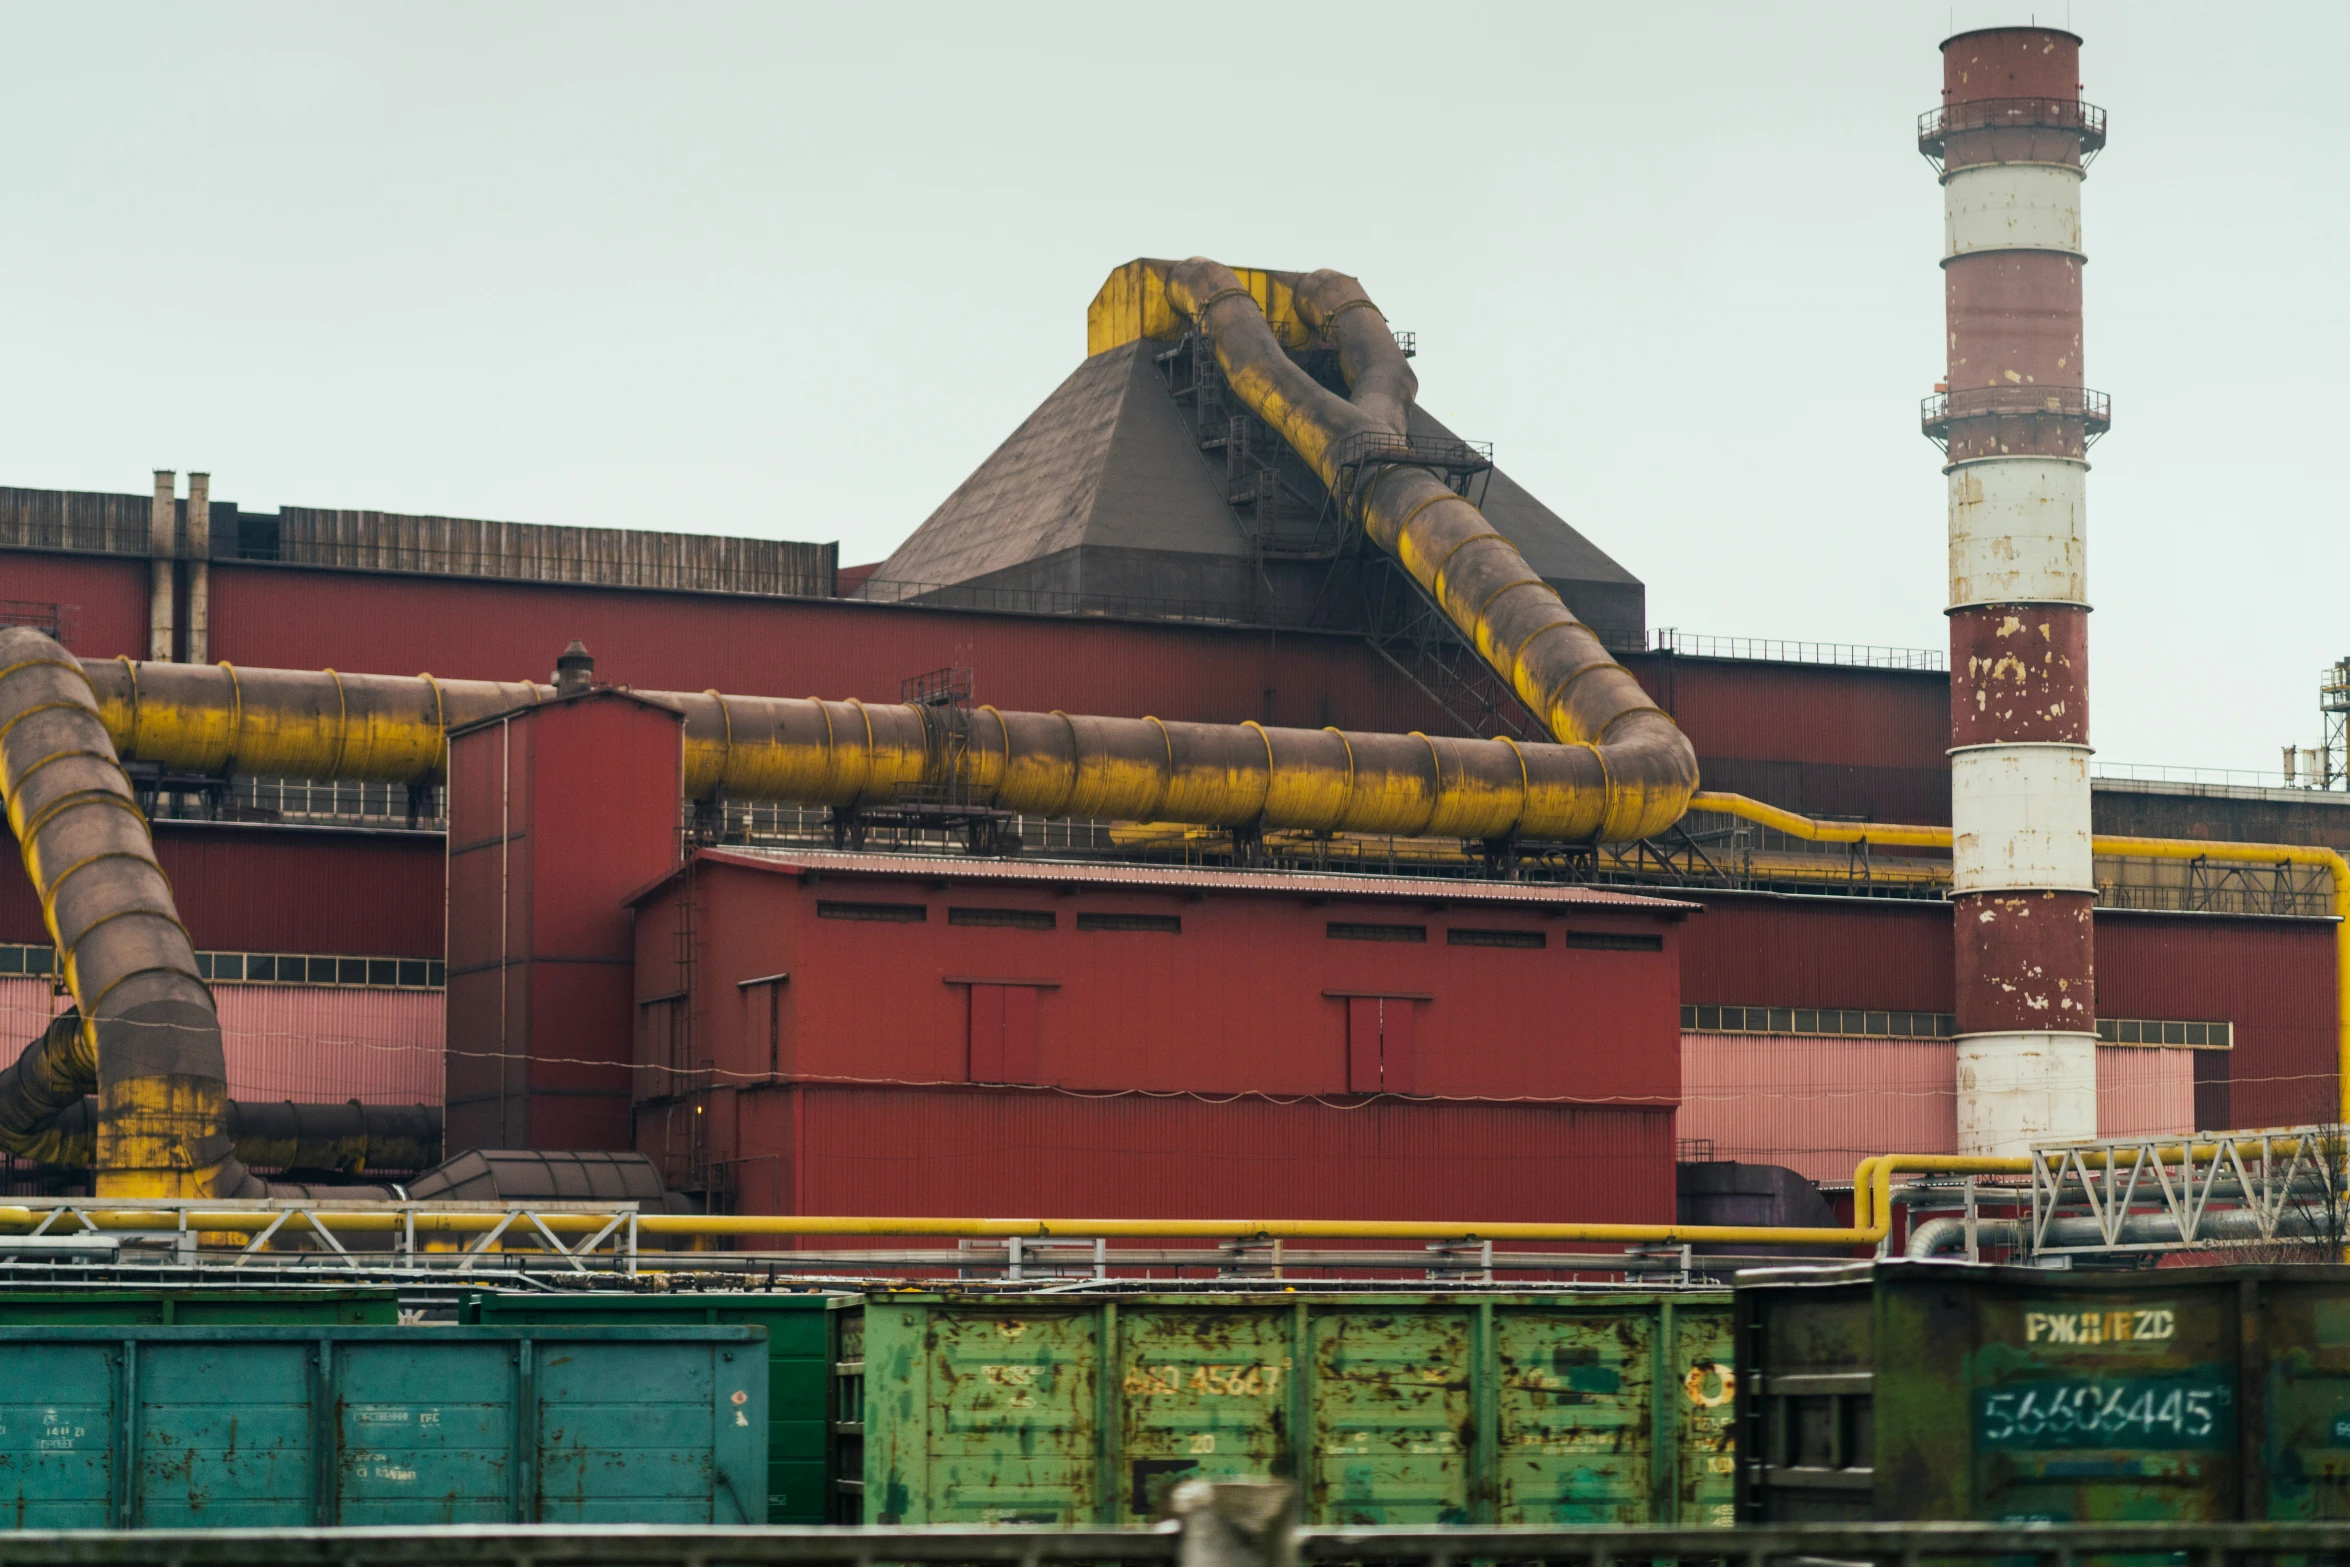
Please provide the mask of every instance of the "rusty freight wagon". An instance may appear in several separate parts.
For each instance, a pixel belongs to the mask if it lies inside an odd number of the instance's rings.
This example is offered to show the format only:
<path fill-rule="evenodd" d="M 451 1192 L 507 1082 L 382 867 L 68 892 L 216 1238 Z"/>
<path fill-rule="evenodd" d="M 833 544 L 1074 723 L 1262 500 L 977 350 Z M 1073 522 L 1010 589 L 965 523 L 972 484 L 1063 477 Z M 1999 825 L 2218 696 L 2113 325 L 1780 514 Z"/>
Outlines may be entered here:
<path fill-rule="evenodd" d="M 1298 1480 L 1309 1520 L 1333 1524 L 1728 1524 L 1731 1499 L 1728 1297 L 1720 1293 L 1290 1293 L 960 1297 L 880 1293 L 835 1311 L 838 1522 L 1136 1524 L 1163 1514 L 1168 1490 L 1185 1479 L 1277 1475 Z"/>
<path fill-rule="evenodd" d="M 1949 1520 L 2081 1522 L 2350 1519 L 2350 1267 L 2320 1266 L 2165 1269 L 2104 1275 L 1924 1262 L 1767 1270 L 1742 1276 L 1737 1290 L 1739 1519 L 1746 1522 Z"/>

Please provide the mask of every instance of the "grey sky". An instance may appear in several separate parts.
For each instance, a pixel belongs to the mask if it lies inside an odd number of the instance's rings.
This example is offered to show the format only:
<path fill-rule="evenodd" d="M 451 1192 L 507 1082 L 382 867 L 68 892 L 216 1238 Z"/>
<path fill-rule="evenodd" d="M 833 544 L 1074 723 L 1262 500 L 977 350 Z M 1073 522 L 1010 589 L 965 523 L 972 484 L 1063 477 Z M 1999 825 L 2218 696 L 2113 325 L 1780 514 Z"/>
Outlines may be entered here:
<path fill-rule="evenodd" d="M 1940 197 L 1910 127 L 1937 100 L 1942 35 L 2032 15 L 2030 5 L 1872 3 L 1803 5 L 1043 6 L 0 4 L 0 171 L 9 198 L 0 258 L 0 484 L 140 491 L 149 467 L 210 468 L 227 499 L 841 540 L 844 562 L 883 556 L 1083 357 L 1083 308 L 1110 267 L 1133 256 L 1207 253 L 1234 264 L 1351 270 L 1419 345 L 1424 401 L 1650 583 L 1651 623 L 1712 633 L 1941 646 L 1943 483 L 1914 411 L 1940 369 Z M 2345 352 L 2345 7 L 2054 0 L 2038 17 L 2082 32 L 2087 96 L 2111 111 L 2112 139 L 2085 191 L 2089 381 L 2115 400 L 2090 487 L 2096 740 L 2105 759 L 2274 769 L 2280 741 L 2314 743 L 2316 670 L 2350 648 L 2333 376 Z"/>

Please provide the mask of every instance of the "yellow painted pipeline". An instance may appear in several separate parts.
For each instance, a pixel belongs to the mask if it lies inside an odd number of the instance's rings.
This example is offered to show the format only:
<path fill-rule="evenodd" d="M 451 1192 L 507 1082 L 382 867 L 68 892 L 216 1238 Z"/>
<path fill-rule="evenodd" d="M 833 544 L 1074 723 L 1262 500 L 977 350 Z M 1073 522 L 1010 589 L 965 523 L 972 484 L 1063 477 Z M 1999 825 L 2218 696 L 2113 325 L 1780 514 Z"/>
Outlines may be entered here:
<path fill-rule="evenodd" d="M 1297 279 L 1288 297 L 1297 320 L 1337 347 L 1350 399 L 1327 390 L 1292 359 L 1267 319 L 1271 295 L 1218 263 L 1197 256 L 1165 270 L 1164 299 L 1212 342 L 1219 366 L 1237 398 L 1289 444 L 1334 494 L 1344 494 L 1368 537 L 1403 566 L 1557 741 L 1592 748 L 1604 760 L 1607 808 L 1592 836 L 1609 843 L 1652 837 L 1678 821 L 1699 781 L 1691 743 L 1482 512 L 1429 469 L 1397 458 L 1417 384 L 1384 318 L 1351 277 L 1322 270 Z"/>
<path fill-rule="evenodd" d="M 985 706 L 967 715 L 963 781 L 983 802 L 1022 814 L 1387 835 L 1592 841 L 1650 822 L 1644 806 L 1628 807 L 1605 748 L 1399 735 L 999 711 Z M 552 687 L 515 683 L 112 661 L 87 664 L 105 724 L 123 758 L 199 775 L 243 774 L 429 783 L 444 777 L 448 730 L 555 697 Z M 890 803 L 904 786 L 955 782 L 942 714 L 915 706 L 695 693 L 636 693 L 681 713 L 685 796 L 839 806 Z"/>

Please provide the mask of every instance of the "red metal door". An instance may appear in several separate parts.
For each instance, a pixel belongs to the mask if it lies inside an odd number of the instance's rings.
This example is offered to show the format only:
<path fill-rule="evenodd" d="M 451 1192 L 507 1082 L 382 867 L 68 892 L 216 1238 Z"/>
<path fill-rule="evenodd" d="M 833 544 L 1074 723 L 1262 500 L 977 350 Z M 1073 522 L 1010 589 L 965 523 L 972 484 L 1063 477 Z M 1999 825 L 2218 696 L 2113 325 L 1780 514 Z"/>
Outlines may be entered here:
<path fill-rule="evenodd" d="M 1030 1084 L 1039 1082 L 1037 1042 L 1037 990 L 1035 986 L 973 983 L 969 989 L 968 1076 L 972 1082 Z"/>
<path fill-rule="evenodd" d="M 1358 996 L 1348 998 L 1348 1091 L 1356 1093 L 1411 1093 L 1415 1091 L 1414 1000 L 1398 997 Z"/>

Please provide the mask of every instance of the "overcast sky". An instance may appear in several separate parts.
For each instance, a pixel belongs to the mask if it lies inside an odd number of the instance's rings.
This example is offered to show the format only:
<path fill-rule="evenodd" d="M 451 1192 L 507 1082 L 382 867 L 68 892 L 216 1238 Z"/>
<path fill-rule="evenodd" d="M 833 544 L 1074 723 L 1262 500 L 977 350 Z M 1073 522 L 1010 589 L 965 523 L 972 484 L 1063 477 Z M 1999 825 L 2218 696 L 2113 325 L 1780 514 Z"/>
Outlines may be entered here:
<path fill-rule="evenodd" d="M 1418 345 L 1424 402 L 1649 583 L 1650 622 L 1705 633 L 1941 647 L 1944 486 L 1915 410 L 1941 369 L 1940 196 L 1911 128 L 1939 94 L 1938 41 L 1952 29 L 2028 19 L 2028 3 L 1117 6 L 1 4 L 0 485 L 142 492 L 151 467 L 210 468 L 225 499 L 833 540 L 848 563 L 884 556 L 1084 355 L 1084 307 L 1111 267 L 1138 254 L 1353 272 Z M 2053 0 L 2037 17 L 2083 33 L 2086 96 L 2111 111 L 2111 142 L 2085 190 L 2088 381 L 2114 398 L 2090 487 L 2095 733 L 2102 759 L 2274 770 L 2280 742 L 2315 743 L 2317 671 L 2350 649 L 2340 403 L 2324 368 L 2345 361 L 2350 7 Z"/>

